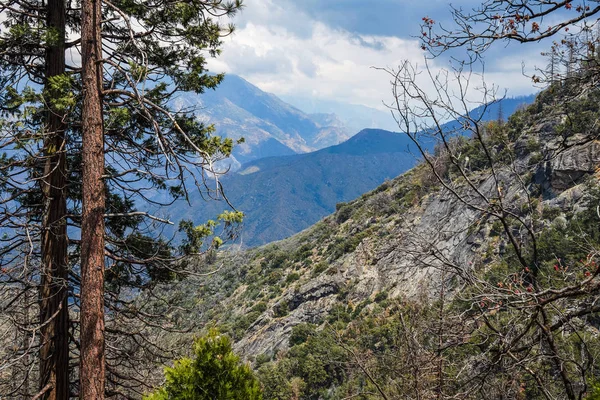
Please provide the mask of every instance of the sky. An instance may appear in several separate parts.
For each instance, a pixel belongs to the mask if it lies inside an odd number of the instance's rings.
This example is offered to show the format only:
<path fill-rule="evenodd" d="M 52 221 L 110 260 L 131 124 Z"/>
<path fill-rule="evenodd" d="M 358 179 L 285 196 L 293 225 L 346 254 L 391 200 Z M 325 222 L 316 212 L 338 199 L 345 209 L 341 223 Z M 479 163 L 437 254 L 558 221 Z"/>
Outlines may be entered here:
<path fill-rule="evenodd" d="M 237 29 L 234 34 L 224 40 L 223 53 L 208 63 L 211 71 L 237 74 L 264 90 L 286 98 L 307 98 L 363 105 L 381 109 L 391 100 L 391 89 L 389 76 L 379 68 L 395 68 L 405 59 L 423 67 L 425 54 L 415 36 L 419 34 L 421 17 L 428 16 L 442 23 L 450 23 L 448 1 L 434 0 L 244 0 L 245 8 L 234 20 Z M 523 61 L 527 72 L 532 72 L 535 66 L 544 62 L 540 46 L 506 46 L 498 42 L 485 57 L 485 79 L 488 84 L 493 83 L 510 97 L 534 93 L 540 89 L 533 86 L 531 80 L 523 75 L 522 65 Z M 448 60 L 436 59 L 428 64 L 436 71 L 448 67 Z M 459 5 L 466 7 L 477 4 L 476 0 L 462 0 Z"/>

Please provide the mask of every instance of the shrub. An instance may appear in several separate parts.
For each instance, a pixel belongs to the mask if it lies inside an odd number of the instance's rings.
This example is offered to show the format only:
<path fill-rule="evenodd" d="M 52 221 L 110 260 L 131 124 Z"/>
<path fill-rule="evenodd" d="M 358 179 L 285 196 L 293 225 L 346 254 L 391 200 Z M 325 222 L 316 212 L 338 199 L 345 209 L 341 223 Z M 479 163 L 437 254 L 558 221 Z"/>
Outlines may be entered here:
<path fill-rule="evenodd" d="M 197 339 L 194 344 L 194 359 L 184 358 L 176 361 L 172 368 L 165 368 L 166 383 L 155 392 L 143 398 L 146 400 L 262 400 L 260 384 L 248 365 L 243 364 L 238 356 L 233 353 L 231 340 L 226 336 L 213 329 L 208 335 Z"/>
<path fill-rule="evenodd" d="M 388 292 L 386 291 L 381 291 L 375 296 L 374 301 L 377 303 L 379 303 L 387 299 L 388 297 Z"/>
<path fill-rule="evenodd" d="M 289 346 L 292 347 L 306 342 L 309 337 L 313 336 L 316 332 L 315 328 L 317 328 L 312 324 L 303 323 L 293 327 L 289 340 Z"/>
<path fill-rule="evenodd" d="M 272 357 L 268 354 L 267 353 L 263 353 L 257 356 L 256 355 L 255 364 L 255 368 L 258 369 L 263 365 L 269 362 L 270 362 Z"/>
<path fill-rule="evenodd" d="M 274 311 L 274 317 L 278 318 L 285 317 L 289 312 L 289 305 L 287 301 L 282 301 L 281 303 L 275 306 Z"/>
<path fill-rule="evenodd" d="M 317 264 L 314 267 L 311 274 L 313 277 L 317 276 L 328 268 L 328 264 L 325 262 L 322 261 Z"/>
<path fill-rule="evenodd" d="M 292 273 L 290 273 L 286 278 L 286 282 L 287 284 L 291 283 L 300 279 L 300 275 L 298 273 L 294 272 Z"/>
<path fill-rule="evenodd" d="M 337 211 L 336 212 L 336 223 L 341 224 L 347 221 L 351 217 L 353 209 L 350 205 L 342 203 L 339 203 L 336 207 Z"/>
<path fill-rule="evenodd" d="M 253 306 L 252 311 L 260 312 L 261 313 L 267 310 L 267 303 L 263 301 L 262 301 L 260 302 L 259 302 Z"/>

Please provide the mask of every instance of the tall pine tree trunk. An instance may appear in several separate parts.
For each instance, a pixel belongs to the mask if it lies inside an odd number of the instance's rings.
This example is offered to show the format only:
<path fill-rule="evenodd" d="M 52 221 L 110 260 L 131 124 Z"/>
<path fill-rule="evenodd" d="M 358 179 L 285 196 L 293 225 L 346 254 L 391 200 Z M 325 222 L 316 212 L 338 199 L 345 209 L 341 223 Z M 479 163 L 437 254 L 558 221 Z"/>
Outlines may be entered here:
<path fill-rule="evenodd" d="M 48 400 L 65 400 L 69 398 L 69 358 L 67 284 L 68 265 L 67 261 L 66 198 L 66 171 L 65 126 L 62 120 L 62 114 L 53 110 L 51 103 L 46 118 L 45 129 L 46 139 L 44 145 L 45 166 L 42 187 L 44 198 L 44 210 L 42 240 L 42 266 L 40 295 L 41 346 L 39 352 L 40 379 L 39 390 L 44 392 L 41 398 Z M 47 26 L 49 30 L 54 30 L 57 38 L 46 50 L 46 80 L 65 74 L 65 7 L 64 0 L 47 0 Z M 61 95 L 52 91 L 47 84 L 46 93 L 48 98 Z"/>
<path fill-rule="evenodd" d="M 100 60 L 102 56 L 101 35 L 101 0 L 82 0 L 82 29 L 81 33 L 82 47 L 82 81 L 83 97 L 82 120 L 82 184 L 81 269 L 81 307 L 80 400 L 100 400 L 104 398 L 105 371 L 104 338 L 104 227 L 105 194 L 102 176 L 104 171 L 103 128 L 101 95 L 102 87 L 102 68 Z"/>

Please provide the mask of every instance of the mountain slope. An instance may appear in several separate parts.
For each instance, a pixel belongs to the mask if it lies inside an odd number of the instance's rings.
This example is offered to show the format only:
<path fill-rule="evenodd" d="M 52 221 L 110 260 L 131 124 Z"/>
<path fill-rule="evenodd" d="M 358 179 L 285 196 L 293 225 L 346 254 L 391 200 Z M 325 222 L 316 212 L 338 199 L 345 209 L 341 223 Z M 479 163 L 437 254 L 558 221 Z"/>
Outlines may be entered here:
<path fill-rule="evenodd" d="M 279 153 L 286 154 L 277 140 L 270 138 L 256 144 L 252 151 L 253 156 L 266 158 L 247 163 L 237 172 L 224 177 L 222 181 L 231 204 L 246 214 L 245 223 L 241 239 L 244 246 L 255 246 L 288 237 L 306 228 L 334 210 L 337 203 L 351 200 L 374 188 L 385 180 L 393 178 L 416 164 L 416 149 L 405 135 L 382 130 L 366 129 L 345 142 L 313 153 L 284 157 L 268 157 Z M 182 204 L 171 212 L 173 220 L 192 219 L 198 224 L 227 208 L 223 202 L 206 202 L 192 192 L 191 205 Z M 512 113 L 518 106 L 534 99 L 530 98 L 506 99 L 502 101 L 505 114 Z M 321 123 L 340 124 L 334 115 L 313 115 L 312 118 Z M 499 104 L 494 104 L 488 108 L 484 119 L 497 119 Z M 424 139 L 422 146 L 433 154 L 435 141 Z M 450 122 L 443 126 L 448 130 L 460 128 L 462 124 Z M 472 111 L 475 116 L 482 112 L 481 107 Z"/>
<path fill-rule="evenodd" d="M 311 153 L 281 157 L 264 158 L 244 165 L 240 171 L 222 179 L 229 201 L 246 214 L 241 242 L 247 246 L 254 246 L 285 238 L 309 226 L 334 211 L 337 203 L 351 200 L 405 171 L 415 164 L 416 159 L 409 151 L 414 150 L 403 135 L 381 130 L 364 130 L 344 143 Z M 182 206 L 172 215 L 172 219 L 193 218 L 197 224 L 222 210 L 226 205 L 221 202 L 206 202 L 195 196 L 190 207 Z"/>
<path fill-rule="evenodd" d="M 349 137 L 349 131 L 334 118 L 330 118 L 333 125 L 324 125 L 325 120 L 321 119 L 317 123 L 307 114 L 281 100 L 274 95 L 263 91 L 237 75 L 227 75 L 221 84 L 213 91 L 208 91 L 200 96 L 189 94 L 182 95 L 176 102 L 178 108 L 195 108 L 199 118 L 216 125 L 217 134 L 235 139 L 244 138 L 245 142 L 234 150 L 234 156 L 241 164 L 266 156 L 276 156 L 307 152 L 337 144 Z M 274 145 L 276 140 L 280 145 Z M 265 152 L 266 147 L 269 151 Z"/>
<path fill-rule="evenodd" d="M 497 393 L 514 393 L 498 371 L 496 346 L 512 345 L 517 356 L 536 369 L 540 365 L 536 357 L 529 359 L 530 347 L 546 358 L 537 331 L 526 321 L 538 321 L 536 311 L 542 299 L 548 299 L 551 322 L 539 322 L 551 332 L 563 355 L 570 351 L 572 342 L 588 338 L 586 345 L 596 343 L 600 327 L 597 308 L 586 308 L 595 304 L 600 287 L 599 270 L 596 265 L 600 239 L 596 210 L 600 195 L 598 172 L 600 153 L 597 128 L 591 130 L 587 118 L 600 119 L 599 90 L 591 100 L 584 96 L 570 105 L 542 96 L 527 110 L 514 116 L 503 128 L 507 136 L 487 137 L 497 168 L 484 165 L 466 171 L 467 179 L 451 166 L 452 159 L 440 158 L 439 170 L 449 187 L 443 188 L 427 166 L 423 164 L 351 202 L 339 206 L 337 212 L 289 239 L 243 252 L 230 251 L 217 257 L 216 263 L 198 264 L 203 272 L 218 270 L 199 288 L 183 287 L 179 295 L 198 299 L 195 318 L 216 323 L 237 340 L 237 349 L 261 368 L 262 373 L 309 381 L 314 376 L 296 365 L 313 365 L 320 356 L 345 367 L 338 369 L 329 363 L 317 386 L 303 386 L 312 397 L 328 392 L 334 399 L 344 398 L 365 385 L 361 370 L 349 367 L 363 361 L 391 390 L 409 378 L 390 368 L 402 365 L 407 356 L 408 369 L 419 361 L 415 384 L 427 385 L 426 376 L 435 384 L 435 375 L 423 375 L 442 351 L 448 374 L 460 372 L 461 385 L 469 385 L 480 373 Z M 537 239 L 538 259 L 529 267 L 518 263 L 508 234 L 517 235 L 526 257 L 533 257 L 525 226 L 533 226 Z M 512 215 L 505 231 L 496 214 L 501 201 Z M 459 151 L 475 159 L 475 140 L 463 142 Z M 539 290 L 529 282 L 529 268 L 539 269 Z M 521 329 L 523 339 L 513 344 L 514 330 Z M 522 361 L 506 358 L 503 365 L 507 368 Z M 582 307 L 591 319 L 579 318 Z M 546 386 L 565 399 L 559 388 Z M 548 386 L 557 380 L 548 374 Z M 474 398 L 500 398 L 476 394 Z M 338 349 L 334 362 L 330 350 Z M 561 321 L 570 321 L 565 330 Z M 567 111 L 573 120 L 563 118 Z M 504 334 L 508 340 L 496 341 Z M 517 382 L 515 392 L 523 387 Z M 489 324 L 495 329 L 490 336 Z"/>

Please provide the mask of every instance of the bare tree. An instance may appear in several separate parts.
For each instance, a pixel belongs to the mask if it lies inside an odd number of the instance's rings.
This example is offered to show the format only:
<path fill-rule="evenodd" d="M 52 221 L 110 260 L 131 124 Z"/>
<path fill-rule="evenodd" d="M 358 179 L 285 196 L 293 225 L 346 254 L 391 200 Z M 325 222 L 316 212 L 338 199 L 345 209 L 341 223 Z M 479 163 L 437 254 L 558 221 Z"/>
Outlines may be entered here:
<path fill-rule="evenodd" d="M 451 49 L 461 48 L 466 50 L 471 61 L 483 58 L 486 50 L 496 42 L 534 43 L 546 40 L 552 40 L 548 47 L 552 46 L 550 71 L 538 68 L 532 78 L 535 83 L 551 83 L 558 80 L 578 78 L 583 77 L 579 73 L 584 65 L 586 78 L 598 75 L 599 71 L 596 50 L 598 46 L 598 37 L 594 33 L 598 24 L 598 16 L 600 5 L 598 1 L 578 1 L 568 0 L 553 2 L 538 0 L 515 1 L 509 0 L 486 0 L 473 8 L 451 7 L 452 24 L 443 25 L 428 17 L 424 17 L 421 27 L 422 48 L 428 52 L 430 56 L 437 57 Z M 558 64 L 564 64 L 566 69 L 563 74 L 559 74 Z"/>
<path fill-rule="evenodd" d="M 486 49 L 494 42 L 503 40 L 523 43 L 536 42 L 576 28 L 577 24 L 595 24 L 597 20 L 597 15 L 600 11 L 600 3 L 595 0 L 584 2 L 569 0 L 550 2 L 542 0 L 526 0 L 522 1 L 504 0 L 497 1 L 491 0 L 486 0 L 472 9 L 466 9 L 459 7 L 451 7 L 453 26 L 448 27 L 437 25 L 436 21 L 424 16 L 422 25 L 423 41 L 423 46 L 430 51 L 432 55 L 438 55 L 451 48 L 465 48 L 476 57 L 481 56 Z M 554 24 L 549 25 L 543 21 L 551 16 L 557 19 Z"/>
<path fill-rule="evenodd" d="M 594 339 L 585 332 L 596 328 L 584 321 L 600 311 L 595 299 L 600 289 L 597 261 L 598 243 L 573 243 L 585 257 L 578 261 L 557 259 L 551 269 L 552 255 L 547 254 L 547 236 L 555 232 L 539 218 L 539 189 L 532 177 L 542 166 L 566 150 L 564 138 L 547 131 L 543 137 L 536 138 L 539 132 L 521 125 L 516 118 L 503 125 L 482 122 L 485 112 L 471 113 L 474 104 L 481 104 L 484 109 L 496 101 L 496 90 L 474 72 L 472 62 L 463 63 L 451 71 L 432 71 L 427 64 L 421 70 L 406 62 L 396 70 L 387 70 L 392 78 L 395 103 L 391 105 L 400 128 L 415 144 L 443 190 L 467 208 L 476 212 L 480 221 L 489 221 L 497 232 L 492 233 L 507 243 L 500 264 L 488 266 L 494 260 L 474 260 L 474 266 L 466 266 L 448 258 L 434 246 L 429 248 L 428 256 L 434 255 L 445 269 L 451 271 L 463 284 L 461 291 L 452 294 L 454 304 L 462 304 L 458 313 L 445 318 L 460 318 L 462 339 L 445 341 L 440 347 L 460 374 L 452 378 L 459 385 L 450 393 L 437 393 L 444 398 L 496 398 L 509 392 L 533 397 L 581 399 L 588 390 L 587 383 L 599 361 Z M 528 118 L 526 122 L 533 125 L 543 120 L 561 119 L 560 112 L 543 103 L 542 95 L 530 113 L 522 112 L 517 118 Z M 435 139 L 450 166 L 441 173 L 434 156 L 428 153 L 424 145 L 426 137 Z M 543 161 L 540 165 L 524 146 L 534 139 L 543 155 Z M 569 134 L 579 147 L 598 134 L 597 130 L 585 133 Z M 582 86 L 576 86 L 579 96 L 594 96 L 596 88 L 588 86 L 581 95 Z M 471 102 L 473 85 L 479 89 L 480 100 Z M 422 76 L 427 78 L 429 90 L 420 85 Z M 485 272 L 500 265 L 505 265 L 495 273 Z M 449 355 L 470 354 L 462 358 Z M 459 124 L 444 124 L 455 119 Z M 419 259 L 427 260 L 423 252 Z"/>

